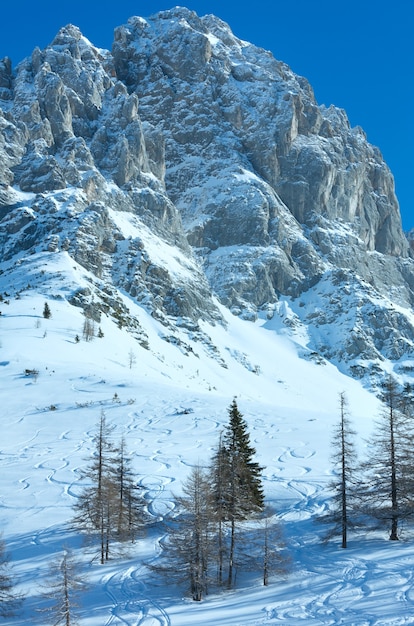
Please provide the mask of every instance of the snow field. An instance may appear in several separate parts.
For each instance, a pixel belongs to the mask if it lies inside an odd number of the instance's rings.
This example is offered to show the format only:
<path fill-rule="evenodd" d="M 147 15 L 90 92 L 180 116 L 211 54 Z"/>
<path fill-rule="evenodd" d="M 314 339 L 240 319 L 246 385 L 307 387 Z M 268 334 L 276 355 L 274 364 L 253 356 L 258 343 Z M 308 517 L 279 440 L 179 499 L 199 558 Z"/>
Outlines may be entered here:
<path fill-rule="evenodd" d="M 319 365 L 298 357 L 299 346 L 277 330 L 277 318 L 270 324 L 245 322 L 224 312 L 228 326 L 202 327 L 218 348 L 226 369 L 194 342 L 194 353 L 184 354 L 177 346 L 162 339 L 165 329 L 132 302 L 127 304 L 149 336 L 149 350 L 145 349 L 104 315 L 100 323 L 105 337 L 75 343 L 76 334 L 82 335 L 82 311 L 69 305 L 60 291 L 67 268 L 63 260 L 59 277 L 21 293 L 18 300 L 5 275 L 0 280 L 0 293 L 10 292 L 9 304 L 0 303 L 0 382 L 2 431 L 0 489 L 1 525 L 20 589 L 26 593 L 22 614 L 3 622 L 16 625 L 33 623 L 36 611 L 42 604 L 40 585 L 47 575 L 48 564 L 68 545 L 88 578 L 89 587 L 82 598 L 79 623 L 84 626 L 208 626 L 256 626 L 283 623 L 293 626 L 303 624 L 396 625 L 414 623 L 413 550 L 408 529 L 401 542 L 388 542 L 386 533 L 351 536 L 348 550 L 341 550 L 338 543 L 321 544 L 323 529 L 315 523 L 315 517 L 329 505 L 327 486 L 331 476 L 330 441 L 332 426 L 338 418 L 339 392 L 346 391 L 353 424 L 360 436 L 361 452 L 378 411 L 378 401 L 358 384 L 329 365 Z M 292 571 L 284 580 L 274 579 L 268 588 L 261 586 L 260 577 L 239 573 L 235 591 L 211 595 L 201 603 L 194 603 L 183 596 L 183 590 L 164 583 L 155 584 L 144 564 L 159 558 L 164 530 L 155 524 L 127 552 L 123 547 L 117 558 L 100 567 L 93 547 L 83 545 L 82 538 L 67 525 L 72 515 L 72 506 L 80 490 L 79 471 L 89 460 L 100 412 L 104 410 L 115 441 L 124 436 L 137 476 L 155 521 L 174 512 L 174 499 L 193 464 L 208 462 L 227 419 L 227 409 L 234 395 L 247 422 L 258 461 L 265 467 L 263 475 L 266 499 L 281 521 L 292 558 Z M 53 314 L 48 321 L 41 316 L 46 299 Z M 136 362 L 130 367 L 128 352 L 135 352 Z M 38 369 L 38 376 L 25 375 L 25 370 Z"/>

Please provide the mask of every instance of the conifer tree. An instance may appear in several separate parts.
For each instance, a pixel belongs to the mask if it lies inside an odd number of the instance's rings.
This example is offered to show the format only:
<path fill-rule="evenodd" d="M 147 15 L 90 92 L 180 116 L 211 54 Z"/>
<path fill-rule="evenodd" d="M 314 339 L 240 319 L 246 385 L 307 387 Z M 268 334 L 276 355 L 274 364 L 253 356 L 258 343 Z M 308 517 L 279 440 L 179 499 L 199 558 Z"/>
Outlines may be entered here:
<path fill-rule="evenodd" d="M 222 435 L 220 436 L 218 448 L 212 459 L 210 474 L 213 493 L 213 503 L 217 525 L 217 547 L 216 551 L 217 565 L 217 582 L 221 585 L 223 581 L 223 564 L 226 551 L 224 531 L 225 520 L 227 519 L 228 497 L 228 486 L 230 481 L 228 474 L 229 465 L 228 464 L 228 457 L 222 441 Z"/>
<path fill-rule="evenodd" d="M 327 536 L 328 539 L 340 533 L 342 549 L 347 547 L 348 529 L 356 525 L 351 515 L 353 508 L 356 508 L 355 496 L 357 461 L 354 440 L 356 433 L 351 426 L 347 408 L 347 401 L 344 391 L 340 395 L 340 416 L 338 424 L 335 426 L 332 439 L 334 471 L 335 479 L 331 481 L 330 486 L 334 491 L 333 510 L 322 517 L 321 521 L 331 524 L 332 528 Z"/>
<path fill-rule="evenodd" d="M 128 456 L 126 449 L 125 439 L 122 437 L 120 445 L 116 452 L 114 460 L 115 501 L 116 517 L 116 533 L 119 539 L 123 540 L 125 539 L 134 541 L 138 532 L 142 531 L 147 519 L 145 504 L 140 487 L 136 483 L 134 473 L 131 467 L 131 457 Z"/>
<path fill-rule="evenodd" d="M 229 415 L 229 422 L 224 435 L 223 444 L 229 459 L 232 472 L 236 480 L 235 485 L 237 489 L 236 500 L 235 504 L 238 509 L 238 515 L 247 517 L 253 512 L 263 510 L 264 504 L 264 497 L 261 476 L 263 469 L 258 463 L 253 460 L 256 450 L 250 443 L 250 436 L 247 428 L 247 424 L 239 410 L 235 399 L 234 398 L 228 411 Z"/>
<path fill-rule="evenodd" d="M 163 547 L 164 551 L 162 563 L 151 568 L 156 572 L 167 577 L 169 581 L 185 584 L 193 600 L 200 601 L 208 592 L 211 577 L 210 570 L 213 555 L 216 547 L 214 515 L 212 505 L 212 495 L 209 477 L 200 466 L 195 466 L 183 486 L 183 496 L 176 498 L 177 509 L 180 513 L 169 521 L 169 529 L 168 538 Z"/>
<path fill-rule="evenodd" d="M 43 312 L 43 317 L 46 319 L 48 319 L 52 316 L 50 308 L 47 302 L 45 302 Z"/>
<path fill-rule="evenodd" d="M 15 591 L 15 583 L 11 571 L 10 560 L 9 556 L 6 552 L 4 541 L 0 537 L 0 616 L 5 617 L 10 617 L 14 615 L 19 607 L 23 599 L 23 597 Z"/>
<path fill-rule="evenodd" d="M 95 335 L 95 324 L 93 319 L 86 314 L 85 313 L 85 317 L 83 325 L 82 334 L 84 340 L 88 342 L 92 341 Z"/>
<path fill-rule="evenodd" d="M 286 572 L 289 559 L 284 552 L 285 548 L 280 525 L 272 522 L 267 514 L 263 519 L 262 540 L 263 544 L 262 549 L 263 586 L 268 586 L 270 577 L 276 573 L 280 574 Z"/>
<path fill-rule="evenodd" d="M 73 626 L 77 624 L 76 617 L 76 610 L 79 605 L 77 599 L 81 590 L 85 585 L 84 580 L 77 572 L 76 566 L 70 554 L 65 549 L 62 559 L 52 564 L 50 568 L 50 575 L 43 596 L 52 602 L 41 611 L 45 621 L 54 626 L 64 625 L 65 626 Z"/>
<path fill-rule="evenodd" d="M 113 447 L 110 441 L 110 430 L 106 422 L 105 412 L 102 412 L 98 426 L 98 432 L 94 439 L 95 447 L 95 455 L 90 465 L 83 473 L 82 477 L 88 480 L 90 484 L 84 488 L 75 505 L 76 514 L 73 523 L 86 533 L 98 533 L 100 548 L 100 560 L 102 564 L 108 559 L 112 517 L 112 503 L 114 496 L 112 456 Z"/>
<path fill-rule="evenodd" d="M 106 422 L 105 414 L 102 412 L 95 440 L 95 451 L 94 456 L 88 468 L 83 473 L 83 477 L 90 483 L 82 491 L 75 505 L 76 512 L 73 523 L 85 533 L 98 535 L 100 547 L 100 560 L 102 564 L 109 559 L 109 550 L 111 541 L 116 540 L 122 541 L 129 540 L 133 541 L 137 533 L 146 523 L 145 504 L 138 487 L 135 482 L 131 466 L 131 460 L 127 455 L 124 439 L 117 449 L 110 441 L 111 432 Z"/>
<path fill-rule="evenodd" d="M 258 463 L 253 460 L 255 450 L 250 443 L 250 438 L 247 428 L 247 424 L 239 410 L 235 398 L 228 409 L 229 421 L 217 454 L 214 458 L 211 471 L 215 503 L 215 509 L 218 520 L 222 523 L 227 522 L 230 526 L 230 534 L 229 545 L 227 549 L 228 567 L 227 586 L 231 587 L 233 582 L 235 550 L 236 542 L 236 523 L 249 517 L 253 514 L 262 511 L 265 503 L 261 478 L 262 469 Z M 219 565 L 219 581 L 221 576 L 222 561 Z M 224 549 L 221 545 L 221 554 Z"/>
<path fill-rule="evenodd" d="M 394 379 L 390 377 L 384 386 L 383 398 L 384 408 L 369 442 L 370 457 L 363 465 L 366 474 L 364 487 L 362 491 L 365 512 L 379 520 L 382 526 L 385 521 L 390 524 L 390 540 L 398 540 L 401 521 L 414 514 L 414 481 L 412 475 L 412 471 L 414 464 L 414 432 L 412 416 L 407 412 L 407 405 Z"/>
<path fill-rule="evenodd" d="M 291 561 L 283 535 L 282 527 L 275 514 L 267 508 L 266 511 L 261 515 L 259 520 L 255 520 L 253 525 L 246 524 L 242 533 L 242 547 L 239 551 L 238 560 L 240 560 L 244 568 L 255 571 L 262 571 L 263 586 L 269 585 L 270 579 L 274 576 L 283 576 L 288 572 Z"/>

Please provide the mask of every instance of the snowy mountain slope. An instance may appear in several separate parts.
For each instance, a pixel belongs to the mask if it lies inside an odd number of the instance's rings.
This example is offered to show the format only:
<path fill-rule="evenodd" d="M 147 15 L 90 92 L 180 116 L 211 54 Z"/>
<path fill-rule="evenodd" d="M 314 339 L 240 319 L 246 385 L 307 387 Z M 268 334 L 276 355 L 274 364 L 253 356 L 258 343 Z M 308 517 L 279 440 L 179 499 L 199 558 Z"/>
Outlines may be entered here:
<path fill-rule="evenodd" d="M 299 357 L 297 343 L 283 333 L 282 316 L 252 324 L 223 312 L 228 326 L 203 324 L 203 331 L 220 350 L 221 360 L 201 353 L 199 341 L 192 344 L 193 351 L 163 340 L 165 327 L 126 297 L 126 302 L 148 338 L 147 349 L 109 317 L 103 316 L 100 323 L 104 336 L 89 342 L 73 338 L 82 331 L 83 313 L 66 301 L 66 289 L 74 273 L 78 282 L 87 284 L 90 277 L 79 265 L 75 270 L 68 256 L 49 254 L 34 258 L 32 279 L 38 280 L 35 288 L 26 289 L 27 269 L 23 263 L 14 272 L 14 286 L 6 272 L 0 277 L 1 293 L 10 295 L 2 302 L 0 380 L 2 399 L 3 440 L 0 457 L 3 469 L 1 477 L 2 526 L 20 588 L 27 592 L 22 615 L 4 621 L 10 624 L 32 623 L 35 609 L 42 606 L 39 584 L 47 575 L 48 562 L 60 554 L 64 544 L 71 547 L 91 585 L 82 597 L 81 624 L 175 625 L 215 623 L 253 625 L 273 623 L 370 623 L 393 624 L 409 622 L 413 611 L 411 565 L 413 553 L 410 541 L 388 542 L 385 534 L 351 537 L 349 551 L 340 550 L 337 542 L 325 547 L 320 541 L 322 529 L 313 520 L 330 503 L 327 488 L 331 475 L 329 436 L 338 416 L 338 394 L 345 390 L 359 437 L 360 454 L 366 454 L 364 439 L 370 432 L 379 408 L 378 401 L 356 381 L 345 376 L 328 363 L 321 364 Z M 265 497 L 283 524 L 293 561 L 291 575 L 264 588 L 257 577 L 240 573 L 235 592 L 209 596 L 201 605 L 182 599 L 182 589 L 154 583 L 144 564 L 158 558 L 164 527 L 156 525 L 125 554 L 100 567 L 94 559 L 94 549 L 82 547 L 81 539 L 66 525 L 81 486 L 79 473 L 92 451 L 96 424 L 103 409 L 114 431 L 114 440 L 125 436 L 139 483 L 143 486 L 155 521 L 174 513 L 174 499 L 193 464 L 208 461 L 227 418 L 227 408 L 234 395 L 246 418 L 258 459 L 264 466 Z M 53 317 L 44 320 L 42 313 L 47 298 Z M 38 370 L 36 378 L 24 372 L 28 370 Z M 131 364 L 129 356 L 132 349 L 137 359 Z"/>
<path fill-rule="evenodd" d="M 329 506 L 330 431 L 338 416 L 338 393 L 346 391 L 362 457 L 380 404 L 373 393 L 384 376 L 392 372 L 401 384 L 412 383 L 414 266 L 401 225 L 391 174 L 378 151 L 367 143 L 362 129 L 350 129 L 344 111 L 317 106 L 308 83 L 266 52 L 240 40 L 218 19 L 177 8 L 146 19 L 135 17 L 117 29 L 112 52 L 98 49 L 73 26 L 64 27 L 45 51 L 37 50 L 14 70 L 6 59 L 0 62 L 0 384 L 4 439 L 0 450 L 2 525 L 20 587 L 27 592 L 22 615 L 5 621 L 11 624 L 30 624 L 42 603 L 38 583 L 46 579 L 47 564 L 69 544 L 92 585 L 83 598 L 82 625 L 255 625 L 277 623 L 409 624 L 413 617 L 412 550 L 409 541 L 390 546 L 382 534 L 353 537 L 346 555 L 335 543 L 324 547 L 314 517 Z M 175 510 L 174 497 L 194 464 L 208 461 L 227 419 L 227 409 L 234 395 L 247 420 L 264 474 L 265 496 L 284 526 L 293 561 L 292 575 L 264 590 L 257 575 L 240 572 L 235 592 L 210 596 L 202 605 L 189 603 L 174 586 L 153 584 L 145 563 L 158 560 L 165 528 L 156 524 Z M 102 568 L 67 523 L 81 488 L 80 473 L 92 451 L 96 424 L 103 409 L 117 439 L 124 435 L 154 523 L 145 538 Z M 93 341 L 83 339 L 85 319 L 93 326 Z M 41 316 L 46 301 L 53 317 Z"/>
<path fill-rule="evenodd" d="M 74 26 L 65 26 L 46 50 L 37 50 L 14 70 L 7 58 L 0 63 L 0 245 L 2 262 L 14 262 L 42 251 L 65 253 L 94 275 L 95 288 L 93 307 L 88 292 L 72 295 L 72 301 L 97 319 L 112 306 L 116 315 L 117 289 L 127 293 L 168 328 L 198 333 L 200 319 L 224 323 L 217 301 L 244 318 L 254 320 L 277 309 L 287 298 L 296 314 L 309 329 L 309 347 L 351 374 L 364 377 L 368 386 L 377 380 L 378 367 L 387 371 L 412 359 L 413 326 L 410 311 L 413 301 L 414 271 L 408 243 L 403 233 L 391 175 L 378 150 L 368 144 L 361 129 L 351 129 L 343 111 L 318 106 L 308 83 L 267 52 L 237 38 L 226 24 L 213 16 L 198 17 L 195 13 L 178 7 L 146 19 L 135 17 L 116 30 L 112 53 L 97 48 Z M 326 322 L 349 309 L 344 328 L 337 332 Z M 372 315 L 360 315 L 364 302 L 376 302 Z M 334 296 L 320 296 L 333 275 Z M 322 297 L 325 317 L 310 309 Z"/>

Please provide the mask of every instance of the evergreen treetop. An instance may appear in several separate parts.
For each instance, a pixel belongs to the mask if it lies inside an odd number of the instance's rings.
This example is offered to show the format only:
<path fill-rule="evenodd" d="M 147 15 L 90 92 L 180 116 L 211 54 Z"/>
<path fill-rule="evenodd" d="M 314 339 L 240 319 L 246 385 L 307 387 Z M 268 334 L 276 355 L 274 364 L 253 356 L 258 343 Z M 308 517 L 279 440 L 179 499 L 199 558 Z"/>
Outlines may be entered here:
<path fill-rule="evenodd" d="M 246 421 L 238 408 L 236 400 L 234 398 L 228 410 L 229 422 L 224 433 L 221 454 L 224 462 L 228 467 L 234 482 L 239 511 L 237 516 L 246 517 L 255 511 L 264 509 L 264 496 L 261 478 L 263 468 L 253 460 L 256 450 L 251 444 Z"/>
<path fill-rule="evenodd" d="M 48 319 L 52 316 L 50 308 L 47 302 L 45 302 L 43 310 L 43 317 L 46 319 Z"/>

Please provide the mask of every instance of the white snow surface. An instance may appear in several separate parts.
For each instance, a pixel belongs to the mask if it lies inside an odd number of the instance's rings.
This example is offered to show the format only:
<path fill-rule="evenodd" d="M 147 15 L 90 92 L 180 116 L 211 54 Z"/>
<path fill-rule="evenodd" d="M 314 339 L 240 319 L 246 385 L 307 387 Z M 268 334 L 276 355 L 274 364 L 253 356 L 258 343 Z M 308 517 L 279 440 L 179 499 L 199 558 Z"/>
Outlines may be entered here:
<path fill-rule="evenodd" d="M 283 332 L 281 317 L 290 313 L 286 306 L 270 320 L 244 321 L 221 309 L 228 326 L 201 325 L 221 353 L 214 358 L 195 341 L 190 352 L 164 340 L 165 329 L 142 308 L 125 296 L 129 308 L 149 337 L 148 350 L 103 315 L 100 325 L 105 337 L 75 343 L 75 335 L 82 336 L 83 313 L 65 300 L 74 283 L 88 284 L 88 275 L 65 254 L 40 254 L 31 261 L 0 275 L 0 341 L 0 384 L 2 433 L 0 502 L 3 537 L 11 557 L 15 579 L 25 598 L 21 613 L 2 622 L 17 625 L 37 623 L 36 611 L 43 606 L 41 586 L 48 574 L 48 566 L 69 546 L 90 584 L 81 599 L 80 626 L 256 626 L 312 624 L 391 625 L 414 624 L 414 548 L 408 527 L 399 542 L 388 542 L 387 531 L 349 536 L 349 548 L 341 549 L 338 539 L 323 545 L 321 538 L 326 529 L 315 522 L 315 517 L 330 505 L 328 484 L 332 476 L 330 438 L 339 416 L 339 393 L 346 393 L 362 457 L 366 452 L 366 440 L 380 409 L 377 399 L 354 380 L 339 372 L 334 366 L 302 358 L 304 347 Z M 112 428 L 116 442 L 124 435 L 139 484 L 143 487 L 154 521 L 174 513 L 174 500 L 193 465 L 209 461 L 228 418 L 227 410 L 234 396 L 244 416 L 263 472 L 266 499 L 282 524 L 292 563 L 289 573 L 263 588 L 260 575 L 239 573 L 234 591 L 211 594 L 198 604 L 185 597 L 184 590 L 164 582 L 156 585 L 145 564 L 159 560 L 164 529 L 154 523 L 145 536 L 105 564 L 99 566 L 94 547 L 85 547 L 80 536 L 68 525 L 74 503 L 81 489 L 79 470 L 87 464 L 94 449 L 93 439 L 102 410 Z M 53 315 L 48 321 L 41 314 L 46 300 Z M 35 378 L 24 373 L 35 368 L 40 373 Z M 131 351 L 137 357 L 131 368 Z"/>

